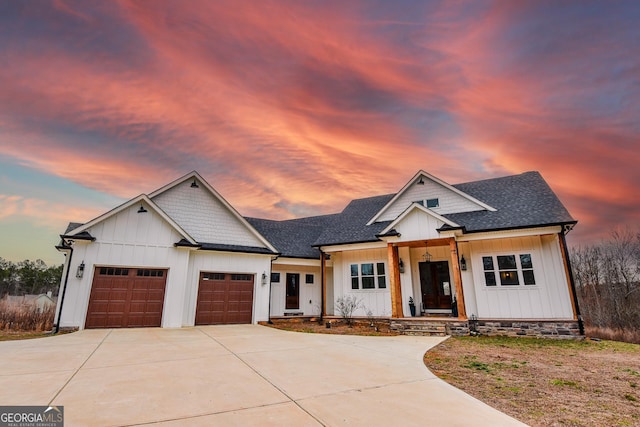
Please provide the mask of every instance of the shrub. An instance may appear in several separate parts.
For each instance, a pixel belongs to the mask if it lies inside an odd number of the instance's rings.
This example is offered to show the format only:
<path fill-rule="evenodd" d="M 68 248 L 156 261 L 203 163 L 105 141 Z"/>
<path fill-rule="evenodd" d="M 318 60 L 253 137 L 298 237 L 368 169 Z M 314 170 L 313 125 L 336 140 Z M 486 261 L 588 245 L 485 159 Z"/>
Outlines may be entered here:
<path fill-rule="evenodd" d="M 0 301 L 0 330 L 9 331 L 32 331 L 39 332 L 52 330 L 55 312 L 55 306 L 52 306 L 47 309 L 41 311 L 36 307 L 14 306 L 10 305 L 3 301 Z"/>
<path fill-rule="evenodd" d="M 353 322 L 353 315 L 356 310 L 361 306 L 361 301 L 356 296 L 350 295 L 345 297 L 341 297 L 336 300 L 336 308 L 341 317 L 346 321 L 347 325 L 352 326 Z"/>

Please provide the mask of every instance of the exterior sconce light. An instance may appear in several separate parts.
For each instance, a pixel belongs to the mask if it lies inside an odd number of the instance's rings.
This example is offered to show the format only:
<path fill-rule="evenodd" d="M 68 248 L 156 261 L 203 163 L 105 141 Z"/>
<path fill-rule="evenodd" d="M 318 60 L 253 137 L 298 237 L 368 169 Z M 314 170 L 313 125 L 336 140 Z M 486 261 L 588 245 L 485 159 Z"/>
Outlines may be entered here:
<path fill-rule="evenodd" d="M 417 184 L 420 185 L 425 185 L 425 183 L 423 177 L 421 176 L 419 180 L 418 182 L 417 180 Z"/>
<path fill-rule="evenodd" d="M 149 212 L 144 208 L 145 207 L 141 204 L 140 208 L 138 209 L 137 213 L 144 213 Z"/>
<path fill-rule="evenodd" d="M 84 273 L 85 265 L 83 260 L 80 265 L 77 267 L 76 276 L 78 278 L 82 278 Z"/>
<path fill-rule="evenodd" d="M 468 270 L 467 269 L 467 265 L 466 261 L 464 257 L 464 255 L 462 255 L 460 261 L 460 269 L 464 271 Z"/>
<path fill-rule="evenodd" d="M 404 264 L 402 259 L 400 259 L 399 262 L 399 271 L 402 275 L 405 271 L 404 268 Z"/>
<path fill-rule="evenodd" d="M 192 188 L 199 188 L 199 185 L 197 183 L 195 177 L 194 179 L 190 186 Z"/>
<path fill-rule="evenodd" d="M 267 283 L 267 277 L 266 272 L 263 272 L 262 276 L 261 277 L 261 283 L 262 285 L 266 285 Z"/>

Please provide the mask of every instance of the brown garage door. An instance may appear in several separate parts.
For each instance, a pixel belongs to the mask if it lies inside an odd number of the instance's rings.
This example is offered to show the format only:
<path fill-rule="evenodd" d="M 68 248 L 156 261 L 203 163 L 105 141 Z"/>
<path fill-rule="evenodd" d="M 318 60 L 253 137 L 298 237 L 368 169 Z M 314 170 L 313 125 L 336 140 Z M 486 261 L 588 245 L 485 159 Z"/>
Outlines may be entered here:
<path fill-rule="evenodd" d="M 162 269 L 149 269 L 106 267 L 97 267 L 94 276 L 85 326 L 87 328 L 155 327 L 160 327 L 161 323 L 167 271 Z"/>
<path fill-rule="evenodd" d="M 254 281 L 254 276 L 250 274 L 234 274 L 202 272 L 200 275 L 195 325 L 252 323 L 252 309 Z"/>

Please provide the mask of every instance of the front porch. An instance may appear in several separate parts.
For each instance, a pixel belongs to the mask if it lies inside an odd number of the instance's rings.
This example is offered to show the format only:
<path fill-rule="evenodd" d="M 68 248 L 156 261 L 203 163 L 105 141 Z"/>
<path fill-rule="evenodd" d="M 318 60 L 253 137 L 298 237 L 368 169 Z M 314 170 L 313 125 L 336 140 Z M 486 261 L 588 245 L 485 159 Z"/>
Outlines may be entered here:
<path fill-rule="evenodd" d="M 463 321 L 467 319 L 462 280 L 460 261 L 457 244 L 454 238 L 436 238 L 438 239 L 421 240 L 387 243 L 387 249 L 390 281 L 391 311 L 391 319 L 398 319 L 405 318 L 414 319 L 421 318 L 431 320 L 454 320 Z M 408 303 L 409 312 L 407 312 L 405 303 Z"/>

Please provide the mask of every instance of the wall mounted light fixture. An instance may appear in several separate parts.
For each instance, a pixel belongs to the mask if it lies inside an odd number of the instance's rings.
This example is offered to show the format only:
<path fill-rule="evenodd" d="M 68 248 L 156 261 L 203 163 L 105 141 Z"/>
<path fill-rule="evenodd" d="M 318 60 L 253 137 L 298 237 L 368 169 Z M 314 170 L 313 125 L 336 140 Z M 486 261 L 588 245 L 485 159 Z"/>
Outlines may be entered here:
<path fill-rule="evenodd" d="M 141 203 L 139 210 L 138 208 L 137 214 L 138 213 L 144 213 L 148 212 Z"/>
<path fill-rule="evenodd" d="M 399 262 L 399 271 L 402 275 L 405 271 L 404 268 L 404 264 L 402 259 L 400 259 Z"/>
<path fill-rule="evenodd" d="M 84 261 L 82 261 L 80 265 L 77 267 L 76 276 L 78 278 L 82 278 L 84 273 L 85 265 Z"/>
<path fill-rule="evenodd" d="M 261 279 L 261 283 L 262 285 L 266 285 L 267 283 L 267 277 L 266 272 L 263 272 Z"/>
<path fill-rule="evenodd" d="M 464 255 L 462 255 L 460 261 L 460 269 L 464 271 L 468 270 L 467 269 L 467 265 L 466 261 L 464 257 Z"/>
<path fill-rule="evenodd" d="M 190 186 L 192 188 L 199 188 L 199 185 L 197 183 L 195 177 L 194 179 Z"/>

